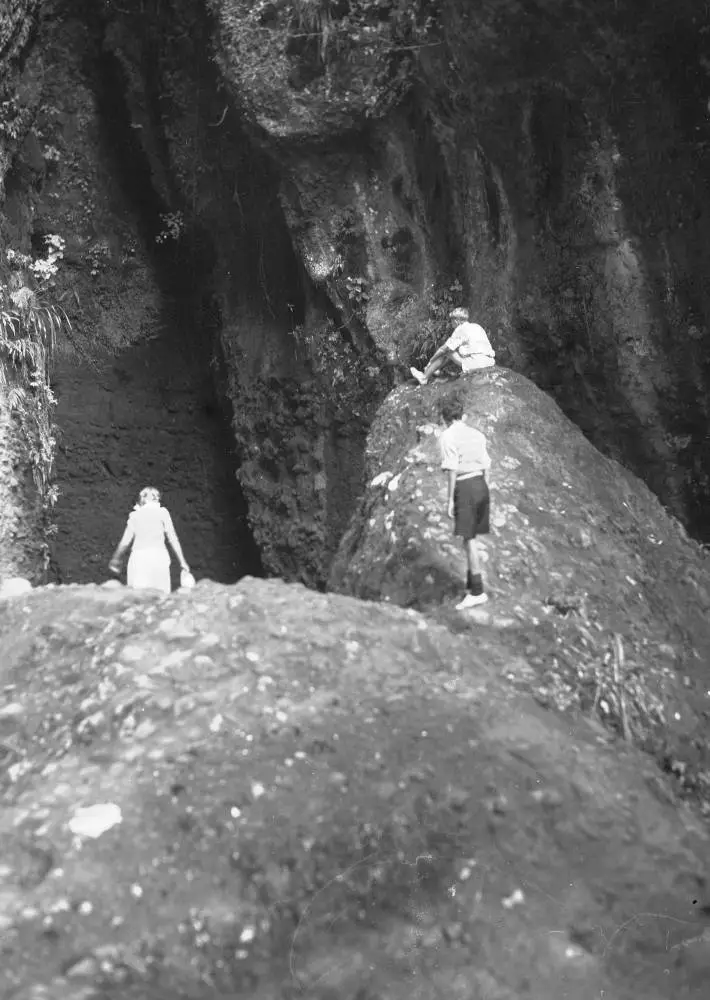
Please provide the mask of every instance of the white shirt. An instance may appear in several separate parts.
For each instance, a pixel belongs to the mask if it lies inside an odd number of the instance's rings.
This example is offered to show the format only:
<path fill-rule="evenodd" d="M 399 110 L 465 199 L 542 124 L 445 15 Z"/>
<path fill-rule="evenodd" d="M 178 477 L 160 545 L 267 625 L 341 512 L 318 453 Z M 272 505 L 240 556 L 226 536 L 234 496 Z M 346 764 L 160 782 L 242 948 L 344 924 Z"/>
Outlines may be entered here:
<path fill-rule="evenodd" d="M 445 343 L 445 346 L 463 358 L 479 355 L 490 359 L 490 363 L 494 363 L 495 353 L 485 331 L 480 325 L 466 321 L 458 325 Z"/>
<path fill-rule="evenodd" d="M 169 511 L 156 503 L 148 503 L 133 510 L 128 519 L 128 527 L 133 533 L 133 551 L 160 548 L 164 548 L 166 532 L 172 527 Z"/>
<path fill-rule="evenodd" d="M 456 420 L 440 435 L 441 467 L 443 471 L 456 471 L 458 477 L 466 477 L 483 474 L 488 470 L 491 464 L 486 445 L 486 439 L 482 432 L 470 426 L 461 420 Z"/>

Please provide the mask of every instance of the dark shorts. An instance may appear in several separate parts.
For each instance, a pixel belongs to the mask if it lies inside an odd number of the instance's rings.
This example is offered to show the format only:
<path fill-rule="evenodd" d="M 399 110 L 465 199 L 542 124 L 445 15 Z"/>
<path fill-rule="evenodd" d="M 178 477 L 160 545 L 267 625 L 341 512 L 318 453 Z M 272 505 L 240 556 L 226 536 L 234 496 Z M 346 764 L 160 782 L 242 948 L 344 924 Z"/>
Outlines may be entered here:
<path fill-rule="evenodd" d="M 464 541 L 475 538 L 479 535 L 489 533 L 489 510 L 490 506 L 489 489 L 484 476 L 477 476 L 456 482 L 454 494 L 454 535 L 463 537 Z"/>

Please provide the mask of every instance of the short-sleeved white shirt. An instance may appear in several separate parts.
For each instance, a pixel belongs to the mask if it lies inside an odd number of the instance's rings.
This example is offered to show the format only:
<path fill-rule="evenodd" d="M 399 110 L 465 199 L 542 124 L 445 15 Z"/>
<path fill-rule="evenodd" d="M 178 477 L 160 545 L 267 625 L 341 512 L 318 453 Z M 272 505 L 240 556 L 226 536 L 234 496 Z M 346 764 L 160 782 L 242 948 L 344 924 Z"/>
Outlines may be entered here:
<path fill-rule="evenodd" d="M 468 425 L 461 419 L 451 424 L 440 436 L 441 468 L 445 471 L 455 471 L 459 476 L 478 475 L 485 473 L 490 467 L 490 458 L 488 454 L 485 437 L 482 432 Z"/>
<path fill-rule="evenodd" d="M 164 546 L 166 532 L 172 527 L 172 523 L 169 512 L 161 506 L 150 503 L 133 510 L 128 519 L 128 524 L 133 532 L 133 549 L 138 550 L 158 548 Z"/>
<path fill-rule="evenodd" d="M 495 364 L 495 353 L 485 331 L 479 324 L 465 322 L 458 325 L 445 343 L 446 347 L 450 350 L 456 352 L 464 363 L 464 367 L 487 367 Z"/>

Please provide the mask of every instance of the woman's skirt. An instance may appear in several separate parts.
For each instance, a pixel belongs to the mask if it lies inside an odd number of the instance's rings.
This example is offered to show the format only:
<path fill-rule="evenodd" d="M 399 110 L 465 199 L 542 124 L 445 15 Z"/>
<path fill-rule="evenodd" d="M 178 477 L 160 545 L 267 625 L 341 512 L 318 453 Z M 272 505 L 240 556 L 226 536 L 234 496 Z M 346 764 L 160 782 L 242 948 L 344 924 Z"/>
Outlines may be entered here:
<path fill-rule="evenodd" d="M 170 562 L 170 554 L 164 546 L 159 548 L 133 550 L 130 555 L 127 566 L 127 586 L 136 589 L 155 589 L 167 593 L 171 593 Z"/>

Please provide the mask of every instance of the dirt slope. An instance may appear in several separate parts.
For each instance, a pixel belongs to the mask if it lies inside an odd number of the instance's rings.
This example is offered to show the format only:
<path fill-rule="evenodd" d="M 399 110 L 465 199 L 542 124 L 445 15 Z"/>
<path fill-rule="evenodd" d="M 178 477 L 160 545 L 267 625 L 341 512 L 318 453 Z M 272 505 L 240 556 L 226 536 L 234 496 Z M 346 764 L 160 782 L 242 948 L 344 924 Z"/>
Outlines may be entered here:
<path fill-rule="evenodd" d="M 466 379 L 420 388 L 401 386 L 382 405 L 369 436 L 367 462 L 369 487 L 341 547 L 330 579 L 331 590 L 423 609 L 455 629 L 472 632 L 477 645 L 496 657 L 503 630 L 508 655 L 504 668 L 513 682 L 535 692 L 540 701 L 571 709 L 592 709 L 614 728 L 622 731 L 621 686 L 624 690 L 628 734 L 678 774 L 683 788 L 706 799 L 710 786 L 708 746 L 710 635 L 710 560 L 635 476 L 600 454 L 549 398 L 524 377 L 494 368 Z M 468 418 L 487 435 L 491 456 L 492 531 L 485 543 L 487 585 L 493 600 L 484 608 L 461 614 L 452 610 L 465 578 L 465 558 L 446 515 L 446 483 L 438 463 L 438 399 L 456 386 L 466 393 Z M 621 636 L 622 663 L 615 652 L 614 634 Z"/>
<path fill-rule="evenodd" d="M 710 967 L 708 836 L 686 807 L 673 808 L 649 758 L 628 747 L 620 752 L 598 728 L 582 719 L 572 727 L 511 688 L 498 665 L 510 657 L 502 631 L 495 656 L 414 612 L 246 577 L 234 588 L 202 582 L 193 592 L 164 598 L 141 597 L 119 588 L 69 587 L 32 592 L 0 606 L 2 769 L 0 773 L 0 995 L 9 1000 L 217 997 L 424 1000 L 432 997 L 558 1000 L 678 1000 L 705 995 Z M 73 836 L 69 826 L 77 808 L 104 803 L 120 807 L 122 821 L 96 839 Z"/>

